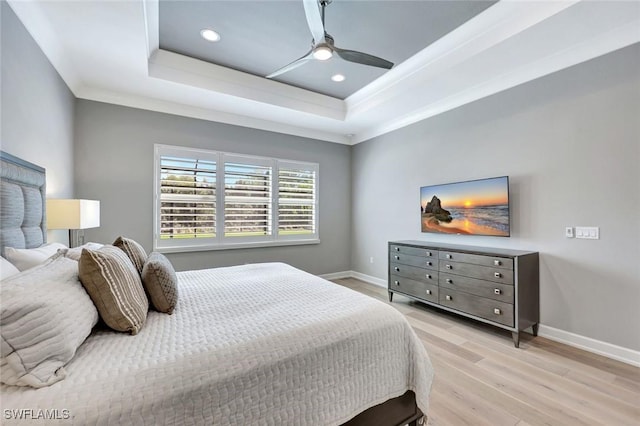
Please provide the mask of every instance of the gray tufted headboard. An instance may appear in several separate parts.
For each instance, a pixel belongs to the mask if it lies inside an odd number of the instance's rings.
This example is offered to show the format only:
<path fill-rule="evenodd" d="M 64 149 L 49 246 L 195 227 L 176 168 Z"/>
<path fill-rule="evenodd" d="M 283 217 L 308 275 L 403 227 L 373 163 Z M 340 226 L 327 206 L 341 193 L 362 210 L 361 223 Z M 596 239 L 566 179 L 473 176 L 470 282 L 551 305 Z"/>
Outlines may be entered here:
<path fill-rule="evenodd" d="M 29 248 L 37 247 L 46 242 L 46 178 L 45 169 L 41 167 L 0 151 L 0 253 L 4 254 L 4 247 Z"/>

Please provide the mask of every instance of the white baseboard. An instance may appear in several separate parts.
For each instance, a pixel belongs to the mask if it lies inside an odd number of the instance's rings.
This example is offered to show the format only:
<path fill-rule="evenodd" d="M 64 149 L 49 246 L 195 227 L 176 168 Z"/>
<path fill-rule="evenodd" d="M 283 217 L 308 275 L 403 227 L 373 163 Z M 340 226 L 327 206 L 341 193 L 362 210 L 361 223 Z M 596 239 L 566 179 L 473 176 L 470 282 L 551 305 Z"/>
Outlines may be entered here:
<path fill-rule="evenodd" d="M 351 273 L 351 278 L 355 278 L 360 280 L 380 287 L 387 288 L 387 281 L 385 280 L 368 275 L 364 274 L 354 271 L 350 271 Z"/>
<path fill-rule="evenodd" d="M 340 272 L 319 275 L 319 277 L 329 280 L 349 278 L 355 278 L 360 280 L 377 286 L 386 288 L 387 284 L 386 280 L 381 279 L 354 271 L 344 271 Z"/>
<path fill-rule="evenodd" d="M 600 355 L 629 364 L 640 367 L 640 352 L 573 333 L 541 324 L 539 327 L 539 336 Z"/>
<path fill-rule="evenodd" d="M 323 278 L 327 280 L 341 279 L 346 278 L 351 278 L 352 276 L 352 271 L 341 271 L 343 272 L 338 272 L 319 275 L 319 277 Z"/>
<path fill-rule="evenodd" d="M 538 335 L 545 338 L 590 352 L 632 365 L 640 367 L 640 352 L 573 333 L 541 324 L 540 323 Z M 322 278 L 329 279 L 354 278 L 379 287 L 387 288 L 387 281 L 382 279 L 364 274 L 354 271 L 344 271 L 335 273 L 321 275 Z"/>

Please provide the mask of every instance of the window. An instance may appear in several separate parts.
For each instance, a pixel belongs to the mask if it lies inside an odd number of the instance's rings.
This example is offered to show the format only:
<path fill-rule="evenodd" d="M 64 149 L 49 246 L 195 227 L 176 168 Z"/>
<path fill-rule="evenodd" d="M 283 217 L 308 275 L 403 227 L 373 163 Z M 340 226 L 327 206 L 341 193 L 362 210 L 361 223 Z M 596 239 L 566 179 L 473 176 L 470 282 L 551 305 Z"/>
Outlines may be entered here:
<path fill-rule="evenodd" d="M 318 164 L 162 145 L 155 145 L 155 209 L 154 250 L 169 251 L 203 250 L 293 244 L 305 244 L 318 242 L 317 212 L 318 200 Z"/>
<path fill-rule="evenodd" d="M 287 236 L 316 235 L 316 182 L 317 168 L 290 162 L 281 162 L 278 172 L 278 232 L 280 236 Z"/>

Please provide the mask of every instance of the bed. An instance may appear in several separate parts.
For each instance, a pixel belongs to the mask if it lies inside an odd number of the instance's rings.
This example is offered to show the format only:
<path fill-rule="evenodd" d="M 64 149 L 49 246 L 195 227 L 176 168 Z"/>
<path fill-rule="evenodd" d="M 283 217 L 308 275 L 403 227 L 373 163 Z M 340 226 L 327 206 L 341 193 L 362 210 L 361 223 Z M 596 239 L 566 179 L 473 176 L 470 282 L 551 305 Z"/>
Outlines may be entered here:
<path fill-rule="evenodd" d="M 425 349 L 403 316 L 388 305 L 282 263 L 268 263 L 191 271 L 178 272 L 180 299 L 172 316 L 150 310 L 144 327 L 135 337 L 97 326 L 65 367 L 67 378 L 41 389 L 2 385 L 3 424 L 12 424 L 6 410 L 53 410 L 60 424 L 136 424 L 295 425 L 399 425 L 421 423 L 427 410 L 433 371 Z M 29 217 L 28 235 L 18 236 L 14 230 L 2 229 L 2 248 L 11 244 L 36 247 L 46 240 L 43 179 L 44 171 L 18 159 L 2 154 L 2 219 L 22 208 L 16 192 L 6 188 L 19 185 L 32 201 L 41 193 L 40 219 Z M 32 225 L 39 220 L 40 238 Z M 2 228 L 14 222 L 2 220 Z"/>

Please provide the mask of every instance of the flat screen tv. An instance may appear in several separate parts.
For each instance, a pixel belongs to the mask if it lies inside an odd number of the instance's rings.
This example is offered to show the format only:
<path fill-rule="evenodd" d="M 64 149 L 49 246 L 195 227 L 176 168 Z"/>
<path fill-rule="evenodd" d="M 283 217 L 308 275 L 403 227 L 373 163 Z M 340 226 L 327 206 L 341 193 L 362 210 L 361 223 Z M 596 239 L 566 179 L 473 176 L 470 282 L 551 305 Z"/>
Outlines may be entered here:
<path fill-rule="evenodd" d="M 421 213 L 421 226 L 422 232 L 429 233 L 463 234 L 471 235 L 500 236 L 506 237 L 510 236 L 509 189 L 508 176 L 421 187 L 420 191 Z"/>

